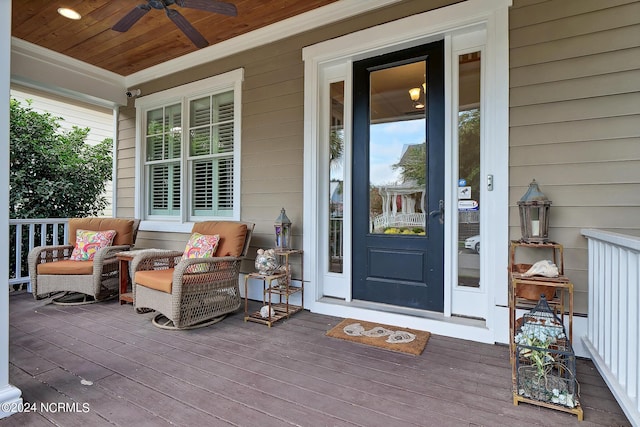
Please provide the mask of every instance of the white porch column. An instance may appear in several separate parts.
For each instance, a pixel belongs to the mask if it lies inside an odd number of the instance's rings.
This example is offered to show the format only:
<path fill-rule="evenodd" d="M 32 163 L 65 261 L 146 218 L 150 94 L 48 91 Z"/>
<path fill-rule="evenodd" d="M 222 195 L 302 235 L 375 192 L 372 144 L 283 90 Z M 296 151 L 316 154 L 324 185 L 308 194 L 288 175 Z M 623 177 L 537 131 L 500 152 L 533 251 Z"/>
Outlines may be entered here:
<path fill-rule="evenodd" d="M 379 187 L 378 190 L 382 200 L 382 214 L 385 215 L 388 213 L 389 208 L 388 197 L 386 189 Z"/>
<path fill-rule="evenodd" d="M 8 290 L 9 268 L 9 211 L 7 207 L 9 203 L 9 124 L 10 114 L 8 101 L 10 94 L 10 63 L 11 41 L 11 1 L 0 1 L 0 99 L 4 100 L 0 104 L 0 160 L 0 178 L 0 205 L 6 208 L 0 210 L 0 226 L 5 232 L 1 234 L 5 237 L 0 244 L 0 288 L 0 419 L 11 415 L 11 409 L 16 409 L 18 404 L 22 404 L 21 391 L 17 388 L 9 384 L 9 294 Z"/>
<path fill-rule="evenodd" d="M 394 217 L 397 213 L 397 196 L 398 196 L 397 192 L 391 192 L 391 198 L 392 210 L 392 214 Z"/>

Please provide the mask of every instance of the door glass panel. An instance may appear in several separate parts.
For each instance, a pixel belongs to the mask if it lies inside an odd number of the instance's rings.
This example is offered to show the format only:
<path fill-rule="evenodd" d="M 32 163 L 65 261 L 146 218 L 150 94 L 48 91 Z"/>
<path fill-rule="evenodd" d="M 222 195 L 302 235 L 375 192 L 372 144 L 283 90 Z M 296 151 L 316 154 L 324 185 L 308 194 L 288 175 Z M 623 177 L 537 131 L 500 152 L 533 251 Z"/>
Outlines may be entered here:
<path fill-rule="evenodd" d="M 330 83 L 329 160 L 329 228 L 329 261 L 328 272 L 343 273 L 343 250 L 344 246 L 343 221 L 343 204 L 344 170 L 343 156 L 344 152 L 344 81 Z"/>
<path fill-rule="evenodd" d="M 426 178 L 427 174 L 426 142 L 427 93 L 425 61 L 412 63 L 370 72 L 369 187 L 370 232 L 376 234 L 399 235 L 425 235 Z"/>
<path fill-rule="evenodd" d="M 459 286 L 480 287 L 480 268 L 479 255 L 481 246 L 480 235 L 480 209 L 481 205 L 480 194 L 480 105 L 481 61 L 480 52 L 474 52 L 458 56 L 459 71 L 458 128 L 458 148 L 459 158 L 458 191 L 458 233 L 459 239 L 458 282 Z"/>

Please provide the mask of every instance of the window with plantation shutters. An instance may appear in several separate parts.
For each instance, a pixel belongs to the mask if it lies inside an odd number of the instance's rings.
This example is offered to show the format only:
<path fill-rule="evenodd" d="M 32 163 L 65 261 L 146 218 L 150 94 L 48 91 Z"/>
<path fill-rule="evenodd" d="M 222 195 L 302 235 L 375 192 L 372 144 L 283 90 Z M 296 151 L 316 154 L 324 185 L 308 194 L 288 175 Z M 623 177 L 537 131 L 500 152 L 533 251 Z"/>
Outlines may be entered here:
<path fill-rule="evenodd" d="M 176 104 L 147 111 L 146 130 L 146 169 L 148 174 L 149 192 L 149 214 L 154 215 L 176 216 L 180 214 L 180 168 L 181 146 L 181 104 Z"/>
<path fill-rule="evenodd" d="M 200 98 L 190 101 L 189 142 L 189 159 L 188 163 L 193 193 L 190 209 L 190 215 L 194 217 L 224 217 L 231 216 L 233 212 L 233 178 L 234 124 L 234 102 L 233 91 Z"/>
<path fill-rule="evenodd" d="M 240 145 L 238 140 L 240 125 L 239 120 L 240 92 L 243 70 L 236 70 L 228 73 L 178 87 L 139 98 L 136 103 L 139 112 L 144 161 L 144 171 L 141 184 L 146 219 L 157 221 L 193 222 L 214 219 L 239 219 L 239 187 Z"/>

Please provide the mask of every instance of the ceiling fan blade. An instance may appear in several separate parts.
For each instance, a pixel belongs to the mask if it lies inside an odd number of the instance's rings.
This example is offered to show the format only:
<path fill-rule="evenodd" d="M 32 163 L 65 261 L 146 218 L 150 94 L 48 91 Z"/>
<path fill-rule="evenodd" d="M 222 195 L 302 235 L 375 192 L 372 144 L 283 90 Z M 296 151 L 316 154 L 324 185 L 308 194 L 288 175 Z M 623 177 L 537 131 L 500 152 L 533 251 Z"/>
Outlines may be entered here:
<path fill-rule="evenodd" d="M 211 12 L 218 13 L 230 16 L 237 16 L 237 9 L 235 5 L 231 3 L 214 0 L 175 0 L 175 4 L 183 7 L 201 10 Z"/>
<path fill-rule="evenodd" d="M 133 9 L 113 26 L 112 29 L 113 30 L 121 32 L 125 32 L 131 28 L 131 26 L 144 16 L 147 12 L 151 10 L 150 6 L 146 4 L 142 4 L 137 6 Z"/>
<path fill-rule="evenodd" d="M 177 11 L 173 9 L 166 8 L 167 15 L 184 34 L 199 48 L 203 48 L 209 45 L 208 41 Z"/>

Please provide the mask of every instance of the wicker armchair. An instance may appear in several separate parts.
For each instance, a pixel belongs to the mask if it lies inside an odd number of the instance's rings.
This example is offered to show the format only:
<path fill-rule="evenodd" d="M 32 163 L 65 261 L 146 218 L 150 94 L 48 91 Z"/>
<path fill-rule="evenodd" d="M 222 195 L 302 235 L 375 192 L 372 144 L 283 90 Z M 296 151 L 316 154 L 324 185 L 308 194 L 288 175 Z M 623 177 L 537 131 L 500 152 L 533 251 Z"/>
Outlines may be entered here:
<path fill-rule="evenodd" d="M 133 258 L 131 265 L 133 276 L 134 304 L 137 312 L 144 312 L 150 309 L 157 312 L 152 324 L 165 329 L 192 329 L 210 325 L 221 320 L 228 314 L 237 310 L 241 305 L 241 298 L 239 288 L 239 273 L 241 261 L 247 254 L 254 227 L 253 223 L 234 221 L 206 221 L 194 224 L 192 232 L 204 235 L 220 235 L 219 244 L 214 256 L 206 258 L 183 258 L 183 252 L 160 250 L 146 250 Z"/>
<path fill-rule="evenodd" d="M 33 297 L 37 299 L 61 292 L 81 294 L 80 297 L 58 296 L 53 302 L 78 304 L 95 302 L 113 297 L 118 294 L 119 275 L 118 264 L 115 254 L 119 252 L 129 250 L 134 246 L 140 221 L 136 219 L 92 218 L 71 218 L 69 222 L 69 244 L 64 245 L 37 246 L 28 253 L 28 265 Z M 109 230 L 116 230 L 112 245 L 97 250 L 92 260 L 71 260 L 70 258 L 76 243 L 76 230 L 104 231 Z"/>

